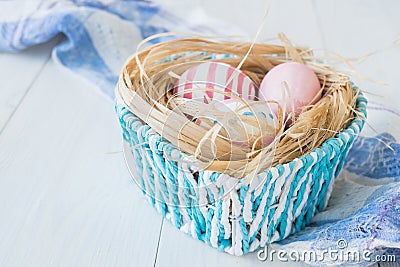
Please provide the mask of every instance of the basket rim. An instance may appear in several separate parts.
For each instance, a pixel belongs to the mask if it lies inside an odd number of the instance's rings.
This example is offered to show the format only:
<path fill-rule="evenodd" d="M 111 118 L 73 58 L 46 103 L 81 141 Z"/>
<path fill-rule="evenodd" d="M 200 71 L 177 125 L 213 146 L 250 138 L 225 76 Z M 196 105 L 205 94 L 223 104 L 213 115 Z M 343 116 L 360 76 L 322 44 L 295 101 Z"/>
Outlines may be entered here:
<path fill-rule="evenodd" d="M 201 38 L 186 38 L 159 43 L 142 50 L 138 48 L 135 54 L 128 58 L 120 73 L 116 89 L 117 100 L 147 125 L 181 151 L 187 160 L 203 169 L 227 174 L 239 178 L 252 174 L 260 173 L 272 166 L 283 165 L 312 152 L 315 148 L 322 147 L 325 141 L 334 137 L 350 125 L 352 120 L 361 112 L 355 111 L 358 94 L 358 90 L 354 90 L 350 79 L 347 75 L 332 68 L 324 61 L 313 55 L 313 50 L 305 48 L 296 47 L 282 39 L 283 45 L 266 44 L 262 43 L 231 42 L 227 41 L 215 42 L 207 37 Z M 249 76 L 258 87 L 265 76 L 273 67 L 286 62 L 298 62 L 306 65 L 317 74 L 321 85 L 325 92 L 331 96 L 315 103 L 315 110 L 308 108 L 302 117 L 293 124 L 292 130 L 285 128 L 285 119 L 279 110 L 279 126 L 274 133 L 279 137 L 265 150 L 257 151 L 264 147 L 258 140 L 253 144 L 254 138 L 249 143 L 255 145 L 256 151 L 243 148 L 231 144 L 224 134 L 220 135 L 213 131 L 212 139 L 215 144 L 221 147 L 213 153 L 204 153 L 200 152 L 205 137 L 209 136 L 210 132 L 205 128 L 198 125 L 179 112 L 171 112 L 176 103 L 169 105 L 169 101 L 176 95 L 172 93 L 172 86 L 176 79 L 194 62 L 209 62 L 215 60 L 230 64 L 243 71 Z M 254 58 L 249 58 L 247 66 L 242 65 L 247 59 L 250 50 Z M 225 62 L 225 58 L 232 58 L 237 58 L 233 61 Z M 144 65 L 148 63 L 152 63 L 147 71 Z M 231 49 L 226 49 L 226 45 L 233 45 Z M 177 64 L 173 63 L 176 59 L 181 59 Z M 338 150 L 334 147 L 325 148 Z M 326 110 L 327 116 L 322 116 Z M 210 150 L 208 142 L 206 147 Z M 342 138 L 343 142 L 348 143 Z"/>
<path fill-rule="evenodd" d="M 352 88 L 357 94 L 355 110 L 355 117 L 351 121 L 349 125 L 334 136 L 324 141 L 320 146 L 315 148 L 309 152 L 293 160 L 286 163 L 279 163 L 264 170 L 256 174 L 248 174 L 244 177 L 236 178 L 236 179 L 240 180 L 244 179 L 250 175 L 259 175 L 259 174 L 286 166 L 298 160 L 305 161 L 313 154 L 328 156 L 326 150 L 323 148 L 327 146 L 335 147 L 339 141 L 341 146 L 349 142 L 348 141 L 345 135 L 347 134 L 356 138 L 361 131 L 364 125 L 365 121 L 367 117 L 367 113 L 366 106 L 368 101 L 364 96 L 361 90 L 350 80 L 350 84 Z M 187 153 L 184 152 L 167 140 L 160 135 L 156 131 L 150 130 L 152 131 L 146 133 L 148 139 L 152 136 L 156 136 L 162 138 L 162 141 L 166 143 L 167 146 L 174 150 L 179 151 L 179 157 L 182 158 L 182 156 L 186 157 Z M 143 126 L 147 125 L 151 129 L 151 127 L 138 118 L 129 108 L 125 106 L 116 99 L 116 106 L 120 105 L 124 108 L 133 116 L 138 119 L 138 122 Z M 232 176 L 228 174 L 216 171 L 210 170 L 205 170 L 199 166 L 195 166 L 197 167 L 199 172 L 209 172 Z M 342 143 L 345 139 L 346 143 Z M 194 165 L 189 163 L 188 163 L 188 165 Z"/>

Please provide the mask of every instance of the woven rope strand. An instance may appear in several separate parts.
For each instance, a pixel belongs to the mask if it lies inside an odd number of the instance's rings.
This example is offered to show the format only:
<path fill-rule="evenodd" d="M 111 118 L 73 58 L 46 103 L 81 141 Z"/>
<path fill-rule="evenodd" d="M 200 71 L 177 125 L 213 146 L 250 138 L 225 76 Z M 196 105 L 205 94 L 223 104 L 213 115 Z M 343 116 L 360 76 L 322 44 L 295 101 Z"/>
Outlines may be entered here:
<path fill-rule="evenodd" d="M 291 163 L 273 167 L 247 182 L 233 178 L 228 175 L 199 170 L 197 181 L 193 176 L 193 169 L 190 165 L 174 162 L 172 158 L 182 158 L 182 153 L 160 137 L 122 106 L 117 105 L 115 110 L 119 113 L 124 140 L 128 142 L 132 148 L 130 152 L 138 164 L 132 169 L 136 174 L 144 192 L 153 206 L 173 223 L 176 227 L 211 246 L 235 255 L 241 255 L 254 250 L 271 242 L 280 240 L 289 234 L 300 230 L 309 222 L 314 214 L 326 207 L 327 201 L 332 190 L 334 180 L 340 171 L 347 153 L 364 123 L 364 119 L 354 119 L 350 126 L 335 137 L 328 140 L 319 148 Z M 357 110 L 361 113 L 365 113 L 366 101 L 359 95 Z M 209 200 L 214 205 L 203 205 Z M 228 193 L 229 197 L 223 197 Z"/>

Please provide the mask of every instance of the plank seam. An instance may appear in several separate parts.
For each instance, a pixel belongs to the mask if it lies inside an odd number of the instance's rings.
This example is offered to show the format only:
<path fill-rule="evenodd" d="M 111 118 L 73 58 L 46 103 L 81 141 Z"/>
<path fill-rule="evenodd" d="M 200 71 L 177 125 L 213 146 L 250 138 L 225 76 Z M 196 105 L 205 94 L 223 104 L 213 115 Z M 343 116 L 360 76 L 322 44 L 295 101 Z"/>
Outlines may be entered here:
<path fill-rule="evenodd" d="M 154 261 L 153 267 L 156 267 L 158 254 L 159 248 L 161 237 L 163 227 L 164 221 L 165 220 L 163 217 L 161 224 L 160 230 L 159 232 L 159 236 L 157 244 L 156 253 Z"/>
<path fill-rule="evenodd" d="M 35 76 L 29 84 L 26 90 L 9 116 L 3 126 L 0 130 L 0 137 L 1 135 L 11 120 L 14 116 L 17 110 L 20 106 L 26 97 L 28 93 L 36 82 L 38 78 L 43 71 L 46 65 L 47 65 L 51 58 L 52 53 L 50 52 L 46 59 L 40 68 Z"/>

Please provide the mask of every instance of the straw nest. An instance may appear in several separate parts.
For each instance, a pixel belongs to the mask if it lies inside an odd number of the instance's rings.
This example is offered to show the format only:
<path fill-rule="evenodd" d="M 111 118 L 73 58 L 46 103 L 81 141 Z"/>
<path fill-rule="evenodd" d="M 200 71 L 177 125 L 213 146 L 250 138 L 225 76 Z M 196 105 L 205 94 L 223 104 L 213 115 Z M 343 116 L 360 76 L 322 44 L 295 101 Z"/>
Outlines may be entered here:
<path fill-rule="evenodd" d="M 256 174 L 272 166 L 289 162 L 313 150 L 348 126 L 357 114 L 355 108 L 358 92 L 353 89 L 347 77 L 324 64 L 309 50 L 292 46 L 285 37 L 281 35 L 282 45 L 225 41 L 215 38 L 198 37 L 177 39 L 156 44 L 137 52 L 128 60 L 121 73 L 116 91 L 117 100 L 164 138 L 184 152 L 184 159 L 204 169 L 225 173 L 238 178 L 244 177 L 249 174 Z M 173 92 L 180 75 L 193 66 L 208 61 L 223 62 L 241 69 L 258 87 L 268 71 L 276 65 L 286 62 L 295 61 L 308 65 L 317 75 L 321 83 L 322 98 L 316 104 L 304 107 L 301 113 L 295 119 L 294 114 L 288 117 L 283 116 L 284 110 L 280 108 L 277 116 L 278 124 L 273 142 L 265 147 L 260 146 L 262 136 L 249 136 L 249 147 L 244 147 L 232 142 L 223 127 L 205 126 L 197 123 L 181 110 L 179 106 L 183 97 Z M 255 116 L 250 124 L 261 126 L 260 119 Z M 252 104 L 240 99 L 236 99 L 251 108 Z M 213 109 L 210 104 L 206 109 Z M 233 94 L 231 98 L 239 98 Z M 242 118 L 241 114 L 233 114 Z M 208 105 L 199 102 L 200 105 Z"/>

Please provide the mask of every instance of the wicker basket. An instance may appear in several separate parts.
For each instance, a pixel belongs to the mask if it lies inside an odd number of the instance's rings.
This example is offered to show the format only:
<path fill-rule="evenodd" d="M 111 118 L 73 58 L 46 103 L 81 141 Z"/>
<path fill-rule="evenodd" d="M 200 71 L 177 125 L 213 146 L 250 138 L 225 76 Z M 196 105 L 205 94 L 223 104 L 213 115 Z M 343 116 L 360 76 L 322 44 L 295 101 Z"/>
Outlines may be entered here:
<path fill-rule="evenodd" d="M 366 100 L 353 84 L 351 84 L 357 95 L 354 118 L 346 128 L 310 152 L 285 164 L 278 164 L 248 179 L 238 179 L 226 174 L 202 169 L 185 161 L 186 154 L 163 138 L 128 109 L 121 101 L 117 101 L 116 109 L 123 132 L 126 158 L 132 175 L 155 209 L 179 229 L 193 237 L 202 241 L 213 247 L 234 255 L 240 255 L 257 250 L 267 244 L 281 240 L 293 233 L 300 231 L 309 223 L 314 215 L 325 208 L 330 197 L 334 182 L 342 167 L 347 153 L 363 126 L 366 115 Z"/>

